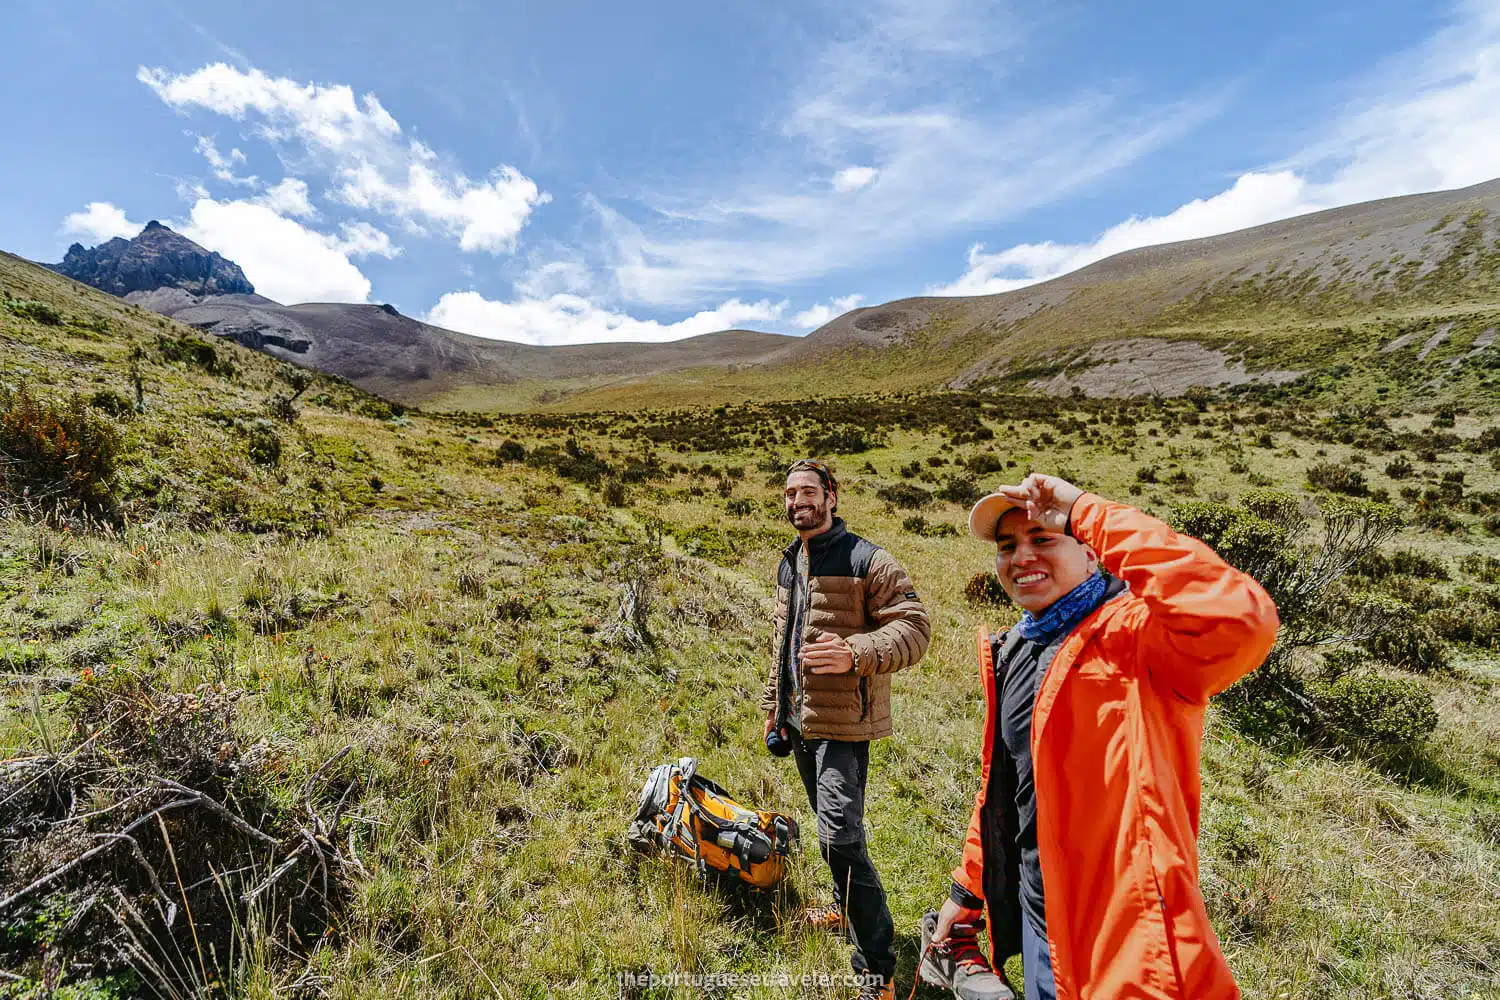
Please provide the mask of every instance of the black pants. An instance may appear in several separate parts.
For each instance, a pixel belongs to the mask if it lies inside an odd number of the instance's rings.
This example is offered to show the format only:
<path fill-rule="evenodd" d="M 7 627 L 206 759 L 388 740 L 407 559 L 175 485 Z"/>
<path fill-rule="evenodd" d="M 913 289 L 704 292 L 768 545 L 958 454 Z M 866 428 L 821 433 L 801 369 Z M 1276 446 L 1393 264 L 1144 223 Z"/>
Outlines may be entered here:
<path fill-rule="evenodd" d="M 803 740 L 794 728 L 790 730 L 797 767 L 816 818 L 820 851 L 834 878 L 836 904 L 846 914 L 850 939 L 855 949 L 850 963 L 857 974 L 872 973 L 889 982 L 895 975 L 894 926 L 883 887 L 867 852 L 863 816 L 869 752 L 868 741 Z"/>

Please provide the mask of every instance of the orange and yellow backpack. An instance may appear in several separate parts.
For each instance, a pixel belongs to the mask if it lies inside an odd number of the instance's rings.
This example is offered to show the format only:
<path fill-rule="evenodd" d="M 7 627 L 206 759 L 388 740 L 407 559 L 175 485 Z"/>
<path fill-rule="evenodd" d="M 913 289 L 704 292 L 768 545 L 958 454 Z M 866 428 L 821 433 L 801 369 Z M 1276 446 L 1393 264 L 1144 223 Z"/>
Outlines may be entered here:
<path fill-rule="evenodd" d="M 697 760 L 684 756 L 674 763 L 663 764 L 653 769 L 640 795 L 637 814 L 626 833 L 633 847 L 643 851 L 660 851 L 689 859 L 701 874 L 712 871 L 731 875 L 757 888 L 771 888 L 784 876 L 790 845 L 798 839 L 798 826 L 793 818 L 774 812 L 748 809 L 732 799 L 722 787 L 696 773 Z"/>

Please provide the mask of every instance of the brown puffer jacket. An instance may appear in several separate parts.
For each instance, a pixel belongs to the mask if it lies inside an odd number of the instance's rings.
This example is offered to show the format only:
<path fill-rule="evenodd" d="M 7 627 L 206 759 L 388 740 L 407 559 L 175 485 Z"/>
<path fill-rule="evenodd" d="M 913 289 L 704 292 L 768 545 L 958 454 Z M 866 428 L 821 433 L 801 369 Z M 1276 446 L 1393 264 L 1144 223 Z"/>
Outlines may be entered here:
<path fill-rule="evenodd" d="M 889 553 L 847 530 L 843 519 L 835 518 L 831 529 L 809 541 L 809 605 L 803 635 L 815 630 L 834 632 L 847 640 L 855 654 L 854 670 L 835 674 L 811 673 L 796 665 L 802 693 L 797 725 L 804 738 L 861 741 L 886 737 L 892 733 L 891 674 L 919 661 L 930 641 L 930 621 L 907 573 Z M 777 708 L 782 668 L 791 646 L 788 630 L 793 610 L 790 599 L 796 583 L 796 562 L 800 538 L 785 549 L 778 573 L 775 627 L 770 675 L 760 704 L 768 716 Z"/>

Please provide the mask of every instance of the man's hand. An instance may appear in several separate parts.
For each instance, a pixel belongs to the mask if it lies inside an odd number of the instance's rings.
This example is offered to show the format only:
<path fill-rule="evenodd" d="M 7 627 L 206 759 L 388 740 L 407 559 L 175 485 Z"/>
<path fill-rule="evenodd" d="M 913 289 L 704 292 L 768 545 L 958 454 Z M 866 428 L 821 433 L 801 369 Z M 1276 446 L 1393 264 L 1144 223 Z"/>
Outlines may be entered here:
<path fill-rule="evenodd" d="M 764 733 L 764 737 L 768 738 L 775 727 L 775 716 L 774 713 L 766 718 Z"/>
<path fill-rule="evenodd" d="M 1073 505 L 1083 493 L 1081 489 L 1058 477 L 1034 473 L 1015 486 L 1001 486 L 998 491 L 1022 507 L 1030 519 L 1036 522 L 1049 532 L 1063 533 L 1067 531 L 1069 514 Z"/>
<path fill-rule="evenodd" d="M 845 639 L 833 633 L 818 630 L 812 637 L 812 641 L 802 645 L 800 656 L 802 664 L 812 673 L 823 674 L 844 673 L 853 669 L 853 651 Z"/>
<path fill-rule="evenodd" d="M 950 897 L 940 909 L 932 943 L 939 944 L 946 941 L 954 924 L 977 922 L 983 915 L 982 910 L 963 907 Z"/>

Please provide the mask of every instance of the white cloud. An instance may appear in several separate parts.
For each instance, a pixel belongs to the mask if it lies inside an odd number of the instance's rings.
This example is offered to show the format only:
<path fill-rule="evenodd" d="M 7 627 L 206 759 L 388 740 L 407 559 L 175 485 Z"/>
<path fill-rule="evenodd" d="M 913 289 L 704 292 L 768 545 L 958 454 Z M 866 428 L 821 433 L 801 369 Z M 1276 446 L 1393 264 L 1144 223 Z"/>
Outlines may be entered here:
<path fill-rule="evenodd" d="M 245 154 L 237 148 L 232 149 L 228 157 L 220 153 L 213 138 L 197 134 L 195 138 L 195 150 L 206 159 L 217 180 L 241 186 L 253 187 L 259 182 L 255 176 L 240 177 L 234 173 L 234 164 L 244 164 L 247 160 Z"/>
<path fill-rule="evenodd" d="M 929 290 L 929 294 L 968 295 L 1002 292 L 1049 279 L 1129 249 L 1220 234 L 1310 212 L 1374 199 L 1477 184 L 1500 175 L 1500 3 L 1464 5 L 1455 24 L 1367 80 L 1367 89 L 1375 96 L 1355 105 L 1328 129 L 1328 137 L 1275 168 L 1244 173 L 1227 190 L 1208 198 L 1192 200 L 1164 216 L 1129 219 L 1106 230 L 1095 241 L 1079 244 L 1023 244 L 989 254 L 979 244 L 969 250 L 966 272 L 954 283 Z"/>
<path fill-rule="evenodd" d="M 367 222 L 360 221 L 343 223 L 340 227 L 342 238 L 339 242 L 340 250 L 350 256 L 378 256 L 386 258 L 393 258 L 402 254 L 402 249 L 393 245 L 388 234 Z"/>
<path fill-rule="evenodd" d="M 1126 107 L 1127 85 L 1102 93 L 1072 86 L 1045 104 L 995 99 L 996 78 L 1021 66 L 1026 26 L 985 0 L 878 0 L 849 10 L 849 27 L 811 61 L 799 89 L 789 94 L 774 133 L 756 138 L 761 154 L 741 177 L 673 178 L 670 193 L 641 196 L 650 212 L 627 214 L 619 205 L 598 208 L 611 254 L 608 263 L 622 298 L 678 306 L 742 288 L 806 281 L 895 256 L 937 236 L 1014 217 L 1064 196 L 1160 147 L 1213 111 L 1215 102 L 1190 99 L 1169 107 Z"/>
<path fill-rule="evenodd" d="M 143 228 L 143 224 L 128 221 L 124 210 L 108 202 L 91 202 L 85 210 L 69 214 L 63 221 L 62 228 L 65 233 L 84 237 L 91 242 L 97 244 L 117 237 L 129 239 L 137 235 Z"/>
<path fill-rule="evenodd" d="M 798 329 L 811 330 L 822 326 L 839 316 L 857 307 L 862 300 L 862 295 L 853 294 L 836 298 L 827 303 L 819 303 L 793 316 L 791 321 Z"/>
<path fill-rule="evenodd" d="M 754 324 L 775 323 L 783 313 L 786 304 L 763 300 L 748 303 L 734 298 L 671 324 L 637 318 L 607 310 L 578 295 L 558 293 L 543 299 L 524 299 L 515 303 L 491 300 L 474 291 L 445 293 L 425 318 L 428 323 L 477 336 L 542 345 L 608 342 L 663 342 Z"/>
<path fill-rule="evenodd" d="M 928 295 L 980 295 L 1009 291 L 1063 274 L 1126 250 L 1224 233 L 1323 208 L 1305 181 L 1289 170 L 1270 173 L 1251 173 L 1241 176 L 1231 188 L 1211 198 L 1194 200 L 1163 216 L 1143 218 L 1133 217 L 1108 229 L 1095 241 L 1084 244 L 1021 244 L 993 253 L 985 253 L 983 244 L 977 244 L 969 250 L 967 272 L 952 284 L 928 289 Z"/>
<path fill-rule="evenodd" d="M 496 254 L 513 252 L 518 236 L 535 207 L 550 200 L 533 181 L 511 166 L 497 166 L 485 180 L 474 180 L 448 164 L 424 143 L 404 139 L 401 126 L 372 93 L 357 97 L 349 86 L 298 82 L 216 63 L 187 74 L 171 74 L 162 69 L 140 68 L 136 76 L 174 109 L 201 108 L 239 120 L 256 119 L 260 136 L 280 149 L 289 149 L 333 177 L 333 195 L 351 206 L 379 211 L 403 223 L 412 232 L 426 232 L 429 227 L 457 239 L 462 250 Z"/>
<path fill-rule="evenodd" d="M 305 181 L 295 178 L 285 178 L 264 192 L 254 200 L 277 214 L 302 218 L 315 218 L 318 214 L 309 199 L 309 188 Z"/>
<path fill-rule="evenodd" d="M 850 166 L 838 171 L 832 178 L 832 185 L 835 191 L 842 193 L 854 191 L 867 186 L 875 179 L 879 172 L 876 168 L 865 166 Z"/>
<path fill-rule="evenodd" d="M 469 251 L 510 252 L 534 205 L 549 200 L 531 180 L 510 167 L 500 167 L 488 181 L 474 182 L 461 175 L 445 177 L 430 165 L 437 157 L 421 143 L 412 143 L 413 160 L 406 165 L 404 176 L 394 181 L 367 161 L 346 172 L 344 183 L 334 192 L 339 199 L 354 207 L 378 210 L 407 221 L 427 220 L 458 236 L 461 248 Z"/>
<path fill-rule="evenodd" d="M 271 78 L 258 69 L 245 71 L 217 62 L 190 74 L 170 74 L 162 69 L 138 68 L 137 79 L 151 88 L 167 104 L 179 108 L 195 105 L 241 121 L 253 112 L 266 119 L 266 137 L 280 139 L 293 133 L 310 148 L 355 152 L 399 137 L 402 128 L 371 93 L 358 100 L 348 85 L 299 84 L 286 78 Z"/>
<path fill-rule="evenodd" d="M 533 267 L 514 283 L 515 292 L 524 299 L 544 299 L 560 293 L 583 295 L 590 291 L 594 284 L 592 275 L 583 261 L 576 258 L 563 258 L 549 261 Z"/>
<path fill-rule="evenodd" d="M 259 294 L 286 304 L 317 301 L 364 303 L 368 299 L 371 283 L 349 259 L 350 250 L 337 239 L 309 229 L 262 204 L 251 201 L 219 201 L 202 197 L 193 206 L 190 219 L 179 231 L 201 245 L 217 251 L 239 264 Z"/>

